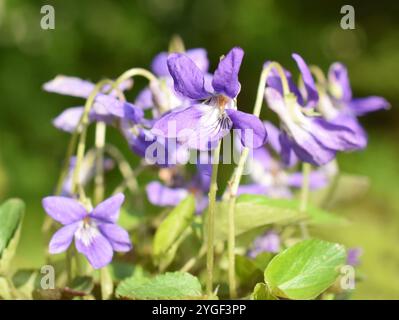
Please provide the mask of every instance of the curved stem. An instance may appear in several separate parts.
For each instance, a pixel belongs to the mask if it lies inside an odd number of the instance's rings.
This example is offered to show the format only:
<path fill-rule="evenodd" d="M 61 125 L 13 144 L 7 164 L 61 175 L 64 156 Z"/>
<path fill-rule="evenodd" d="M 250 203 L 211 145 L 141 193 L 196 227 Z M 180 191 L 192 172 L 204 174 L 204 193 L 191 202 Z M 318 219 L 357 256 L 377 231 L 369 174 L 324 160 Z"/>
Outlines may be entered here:
<path fill-rule="evenodd" d="M 278 62 L 270 62 L 262 71 L 259 82 L 258 86 L 256 99 L 254 107 L 253 114 L 259 117 L 261 109 L 268 76 L 273 69 L 277 71 L 279 75 L 282 82 L 283 94 L 286 95 L 290 93 L 289 84 L 283 68 Z"/>
<path fill-rule="evenodd" d="M 72 193 L 76 193 L 79 183 L 79 176 L 81 164 L 82 163 L 85 151 L 85 147 L 87 132 L 87 128 L 89 121 L 89 113 L 92 107 L 94 100 L 97 95 L 101 90 L 104 85 L 110 83 L 112 86 L 113 82 L 110 80 L 106 79 L 97 83 L 93 90 L 90 94 L 86 102 L 83 114 L 79 123 L 78 128 L 79 130 L 81 127 L 81 133 L 79 139 L 76 158 L 76 165 L 73 173 L 72 186 Z M 85 198 L 79 191 L 81 199 L 85 199 Z"/>
<path fill-rule="evenodd" d="M 318 82 L 324 86 L 327 82 L 326 76 L 324 74 L 321 68 L 317 66 L 313 65 L 312 65 L 309 67 L 311 72 L 315 77 L 317 81 Z"/>
<path fill-rule="evenodd" d="M 207 242 L 207 274 L 206 289 L 208 295 L 212 295 L 213 291 L 213 277 L 214 255 L 214 223 L 216 207 L 216 195 L 218 187 L 217 186 L 217 180 L 219 160 L 220 157 L 221 141 L 219 141 L 217 146 L 214 151 L 213 160 L 211 181 L 209 195 L 209 205 L 207 227 L 207 237 L 205 237 Z"/>
<path fill-rule="evenodd" d="M 157 81 L 157 80 L 156 76 L 149 71 L 145 69 L 141 68 L 133 68 L 126 71 L 120 76 L 117 78 L 115 82 L 117 86 L 124 81 L 130 78 L 137 76 L 142 76 L 148 79 L 150 82 Z"/>

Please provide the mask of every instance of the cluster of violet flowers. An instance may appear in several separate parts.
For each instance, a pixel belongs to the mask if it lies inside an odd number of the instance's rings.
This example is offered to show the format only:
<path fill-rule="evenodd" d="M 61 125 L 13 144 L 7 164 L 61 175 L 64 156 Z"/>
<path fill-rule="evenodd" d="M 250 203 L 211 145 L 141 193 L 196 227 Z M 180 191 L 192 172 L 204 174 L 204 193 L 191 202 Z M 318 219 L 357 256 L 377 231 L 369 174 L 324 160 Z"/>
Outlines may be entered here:
<path fill-rule="evenodd" d="M 332 64 L 326 77 L 318 67 L 308 65 L 300 55 L 292 54 L 301 76 L 297 85 L 294 81 L 292 74 L 276 62 L 266 61 L 263 67 L 253 114 L 240 111 L 238 98 L 241 88 L 239 72 L 244 55 L 242 48 L 234 47 L 221 58 L 214 72 L 210 73 L 206 50 L 201 48 L 186 50 L 182 48 L 158 54 L 153 60 L 150 71 L 139 68 L 130 69 L 115 80 L 103 80 L 96 84 L 75 77 L 59 76 L 44 85 L 46 91 L 86 99 L 85 105 L 65 109 L 53 122 L 55 127 L 72 135 L 56 194 L 43 199 L 43 208 L 51 218 L 62 225 L 52 237 L 48 252 L 55 254 L 66 251 L 74 240 L 76 250 L 85 256 L 93 268 L 100 270 L 112 261 L 113 252 L 127 252 L 133 249 L 129 233 L 116 223 L 125 197 L 122 192 L 127 188 L 133 192 L 137 191 L 135 171 L 116 148 L 105 143 L 106 127 L 115 127 L 134 153 L 141 158 L 141 168 L 157 168 L 159 179 L 149 182 L 146 187 L 147 199 L 155 206 L 174 207 L 189 194 L 195 195 L 197 214 L 201 214 L 208 206 L 207 223 L 207 292 L 212 293 L 213 239 L 218 167 L 220 160 L 221 143 L 234 132 L 234 147 L 239 156 L 239 161 L 222 199 L 229 199 L 229 281 L 231 297 L 235 296 L 234 263 L 234 209 L 236 197 L 241 194 L 260 194 L 275 198 L 293 198 L 295 189 L 301 190 L 301 210 L 306 211 L 308 190 L 326 187 L 337 169 L 334 159 L 338 152 L 348 152 L 364 149 L 367 144 L 367 136 L 358 118 L 370 112 L 389 108 L 389 103 L 382 97 L 353 98 L 347 70 L 341 62 Z M 278 252 L 281 247 L 279 234 L 270 229 L 265 235 L 257 238 L 248 253 L 252 257 L 263 251 Z M 117 163 L 125 180 L 111 196 L 105 199 L 104 172 L 114 168 Z M 143 76 L 150 82 L 131 103 L 126 100 L 125 91 L 131 89 L 136 76 Z M 259 120 L 263 100 L 278 117 L 279 124 Z M 96 127 L 94 148 L 86 150 L 87 127 L 93 123 Z M 185 165 L 194 153 L 197 157 L 195 172 L 187 174 Z M 94 181 L 94 197 L 88 197 L 84 189 Z M 244 184 L 239 184 L 246 165 L 249 174 Z M 303 163 L 303 170 L 297 169 Z"/>

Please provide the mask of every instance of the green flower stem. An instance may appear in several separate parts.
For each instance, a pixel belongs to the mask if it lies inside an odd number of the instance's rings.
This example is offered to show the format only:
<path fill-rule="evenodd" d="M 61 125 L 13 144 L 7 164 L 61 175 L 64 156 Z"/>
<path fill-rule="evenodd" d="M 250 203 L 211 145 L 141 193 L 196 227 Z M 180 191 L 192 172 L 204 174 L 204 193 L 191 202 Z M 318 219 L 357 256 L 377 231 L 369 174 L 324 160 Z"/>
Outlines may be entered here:
<path fill-rule="evenodd" d="M 89 113 L 91 109 L 95 99 L 96 95 L 100 92 L 104 85 L 109 84 L 113 85 L 113 81 L 106 79 L 98 82 L 86 101 L 84 111 L 79 124 L 77 130 L 81 130 L 81 131 L 77 148 L 76 161 L 76 165 L 73 173 L 72 184 L 72 193 L 79 191 L 80 196 L 81 200 L 86 200 L 84 196 L 80 191 L 79 187 L 79 178 L 80 168 L 84 157 L 87 132 L 87 128 L 89 123 Z"/>
<path fill-rule="evenodd" d="M 308 163 L 303 163 L 303 178 L 301 191 L 300 198 L 300 212 L 305 214 L 307 210 L 309 195 L 309 187 L 310 181 L 311 165 Z M 300 227 L 303 238 L 309 238 L 309 234 L 306 223 L 304 222 L 300 222 Z"/>
<path fill-rule="evenodd" d="M 106 131 L 106 124 L 103 122 L 97 122 L 96 127 L 95 137 L 96 157 L 96 163 L 95 165 L 96 169 L 94 195 L 94 200 L 95 204 L 100 203 L 104 198 L 104 151 Z"/>
<path fill-rule="evenodd" d="M 236 287 L 235 272 L 235 214 L 234 216 L 235 210 L 236 196 L 238 188 L 246 161 L 248 156 L 249 150 L 248 148 L 244 148 L 241 155 L 239 162 L 232 179 L 230 181 L 229 185 L 230 191 L 229 191 L 228 214 L 228 258 L 229 266 L 228 270 L 229 280 L 229 293 L 231 298 L 233 299 L 237 297 Z"/>
<path fill-rule="evenodd" d="M 228 207 L 228 250 L 229 272 L 229 289 L 230 297 L 234 299 L 237 295 L 236 292 L 235 269 L 235 221 L 234 217 L 236 198 L 237 192 L 241 179 L 246 161 L 248 157 L 249 151 L 248 147 L 244 147 L 240 157 L 239 162 L 229 182 L 228 197 L 229 204 Z M 277 71 L 282 81 L 283 92 L 285 96 L 290 93 L 287 79 L 284 70 L 280 64 L 276 62 L 270 62 L 262 71 L 258 86 L 256 99 L 254 107 L 253 114 L 258 117 L 260 116 L 268 76 L 273 69 Z"/>
<path fill-rule="evenodd" d="M 334 174 L 330 176 L 330 181 L 326 194 L 321 202 L 319 206 L 324 209 L 328 209 L 330 205 L 334 195 L 337 190 L 339 182 L 340 176 L 339 166 L 337 160 L 335 159 L 331 161 L 331 165 L 335 166 L 335 170 Z"/>
<path fill-rule="evenodd" d="M 106 266 L 100 269 L 101 294 L 102 300 L 108 300 L 112 297 L 114 289 L 114 284 L 109 270 L 107 266 Z"/>
<path fill-rule="evenodd" d="M 146 78 L 151 82 L 158 81 L 155 75 L 153 74 L 149 71 L 145 69 L 141 68 L 133 68 L 126 71 L 120 76 L 119 76 L 115 82 L 117 86 L 124 81 L 133 77 L 138 76 L 142 76 Z"/>
<path fill-rule="evenodd" d="M 214 256 L 214 223 L 216 207 L 216 203 L 217 183 L 218 170 L 220 154 L 221 144 L 220 140 L 217 146 L 214 151 L 213 157 L 212 174 L 209 195 L 209 207 L 207 219 L 207 236 L 205 237 L 207 242 L 207 273 L 206 290 L 208 295 L 213 295 L 213 278 Z"/>
<path fill-rule="evenodd" d="M 312 65 L 309 67 L 312 74 L 314 75 L 318 82 L 324 86 L 327 84 L 327 80 L 326 77 L 320 67 L 313 65 Z"/>

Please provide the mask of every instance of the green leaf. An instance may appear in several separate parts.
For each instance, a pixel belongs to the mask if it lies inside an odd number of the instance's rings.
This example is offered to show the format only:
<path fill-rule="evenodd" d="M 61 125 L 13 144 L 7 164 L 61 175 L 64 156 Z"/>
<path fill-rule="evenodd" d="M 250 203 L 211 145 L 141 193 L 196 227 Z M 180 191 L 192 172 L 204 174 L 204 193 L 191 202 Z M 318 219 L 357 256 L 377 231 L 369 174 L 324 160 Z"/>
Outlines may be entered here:
<path fill-rule="evenodd" d="M 292 222 L 297 222 L 301 220 L 308 219 L 310 224 L 341 224 L 345 222 L 345 219 L 309 205 L 306 214 L 299 212 L 300 205 L 298 200 L 292 199 L 274 199 L 261 195 L 242 194 L 237 198 L 235 210 L 236 237 L 251 230 L 271 224 L 286 224 Z M 215 223 L 218 227 L 217 231 L 215 235 L 216 239 L 222 241 L 227 240 L 228 228 L 228 202 L 217 202 L 217 213 L 215 219 Z"/>
<path fill-rule="evenodd" d="M 177 272 L 172 273 L 168 272 L 157 276 L 153 278 L 141 278 L 135 277 L 129 278 L 121 282 L 117 288 L 116 293 L 116 297 L 127 299 L 138 299 L 142 300 L 149 299 L 184 299 L 200 297 L 202 294 L 201 284 L 197 278 L 189 273 Z"/>
<path fill-rule="evenodd" d="M 278 299 L 274 296 L 272 294 L 268 288 L 266 284 L 262 283 L 257 283 L 255 287 L 252 294 L 251 295 L 251 300 L 276 300 Z"/>
<path fill-rule="evenodd" d="M 0 207 L 0 274 L 6 273 L 13 257 L 14 257 L 18 243 L 25 207 L 23 201 L 19 199 L 11 199 L 3 203 Z"/>
<path fill-rule="evenodd" d="M 293 299 L 311 299 L 315 298 L 333 284 L 339 274 L 339 267 L 345 263 L 346 257 L 346 253 L 345 248 L 341 245 L 320 240 L 312 239 L 308 239 L 300 242 L 280 253 L 272 259 L 265 271 L 265 282 L 275 296 Z"/>
<path fill-rule="evenodd" d="M 298 209 L 299 205 L 297 201 L 284 199 L 272 199 L 265 196 L 244 194 L 237 198 L 235 209 L 235 216 L 236 236 L 237 236 L 255 228 L 271 224 L 282 223 L 286 223 L 293 220 L 299 219 L 301 216 Z M 222 241 L 227 239 L 228 229 L 228 202 L 218 202 L 216 211 L 215 224 L 217 227 L 217 231 L 215 235 L 216 239 Z"/>
<path fill-rule="evenodd" d="M 174 208 L 162 222 L 156 231 L 153 242 L 153 253 L 156 263 L 159 264 L 163 258 L 167 257 L 168 264 L 172 261 L 177 250 L 177 246 L 173 247 L 176 242 L 190 226 L 194 218 L 195 204 L 195 199 L 193 195 L 190 195 L 182 201 Z"/>
<path fill-rule="evenodd" d="M 337 216 L 337 215 L 318 208 L 310 206 L 307 210 L 308 217 L 309 221 L 307 223 L 310 225 L 333 225 L 337 226 L 337 225 L 341 226 L 345 225 L 349 223 L 347 219 L 343 217 Z"/>

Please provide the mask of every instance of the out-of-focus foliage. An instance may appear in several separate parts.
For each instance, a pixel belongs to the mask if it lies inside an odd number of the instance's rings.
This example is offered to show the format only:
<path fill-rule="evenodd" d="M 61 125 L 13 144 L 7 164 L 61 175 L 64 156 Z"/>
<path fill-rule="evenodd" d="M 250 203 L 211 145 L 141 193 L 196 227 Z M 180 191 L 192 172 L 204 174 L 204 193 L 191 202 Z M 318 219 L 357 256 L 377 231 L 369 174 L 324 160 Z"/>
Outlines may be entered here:
<path fill-rule="evenodd" d="M 61 164 L 68 136 L 53 128 L 50 120 L 66 107 L 80 103 L 75 99 L 45 93 L 40 89 L 43 83 L 58 74 L 74 75 L 96 81 L 103 77 L 116 77 L 124 70 L 136 66 L 148 66 L 156 53 L 166 49 L 171 36 L 176 33 L 180 34 L 188 47 L 204 47 L 209 50 L 211 61 L 216 62 L 219 55 L 235 45 L 241 45 L 246 53 L 240 76 L 242 87 L 239 103 L 241 109 L 251 110 L 261 67 L 266 59 L 277 60 L 288 67 L 294 66 L 289 55 L 293 52 L 301 53 L 308 62 L 326 67 L 333 61 L 339 60 L 348 65 L 355 96 L 375 94 L 386 97 L 393 106 L 391 111 L 377 113 L 362 119 L 370 134 L 370 147 L 364 152 L 340 156 L 341 168 L 346 171 L 370 176 L 371 190 L 357 203 L 338 207 L 333 210 L 354 222 L 348 227 L 339 226 L 321 231 L 324 238 L 350 246 L 364 247 L 364 254 L 360 268 L 366 279 L 358 285 L 354 298 L 399 298 L 399 250 L 397 245 L 399 238 L 399 171 L 398 122 L 399 82 L 396 78 L 399 73 L 399 3 L 387 0 L 378 2 L 350 1 L 356 11 L 356 30 L 341 30 L 339 23 L 341 18 L 340 9 L 347 1 L 311 1 L 207 0 L 199 1 L 177 0 L 103 1 L 50 1 L 0 0 L 0 199 L 18 196 L 27 202 L 27 211 L 19 251 L 14 259 L 15 266 L 36 267 L 43 263 L 42 239 L 40 230 L 44 215 L 39 200 L 53 190 Z M 40 6 L 51 3 L 55 9 L 55 30 L 41 30 L 40 25 Z M 127 146 L 118 141 L 119 147 L 127 152 Z"/>

